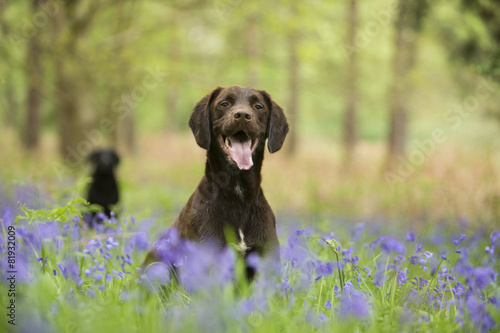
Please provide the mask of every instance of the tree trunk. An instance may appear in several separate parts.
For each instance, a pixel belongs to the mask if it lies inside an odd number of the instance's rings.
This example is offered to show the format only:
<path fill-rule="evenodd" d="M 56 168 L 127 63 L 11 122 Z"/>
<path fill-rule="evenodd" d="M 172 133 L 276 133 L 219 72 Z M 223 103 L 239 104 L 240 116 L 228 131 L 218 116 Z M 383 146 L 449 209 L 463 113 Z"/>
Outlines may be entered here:
<path fill-rule="evenodd" d="M 346 108 L 344 114 L 344 118 L 343 139 L 345 159 L 344 162 L 347 166 L 351 163 L 358 137 L 357 118 L 357 107 L 356 103 L 357 95 L 357 88 L 356 84 L 357 74 L 357 52 L 351 52 L 348 61 L 347 86 L 348 87 Z M 355 45 L 355 40 L 358 15 L 357 12 L 357 0 L 351 0 L 348 9 L 348 45 Z"/>
<path fill-rule="evenodd" d="M 297 128 L 296 126 L 297 122 L 299 97 L 299 88 L 298 69 L 299 65 L 298 52 L 298 36 L 292 32 L 288 38 L 289 49 L 288 68 L 289 75 L 288 90 L 289 94 L 287 107 L 288 111 L 288 120 L 290 127 L 290 131 L 287 140 L 288 141 L 287 148 L 287 153 L 291 155 L 296 152 L 297 132 Z"/>
<path fill-rule="evenodd" d="M 395 47 L 393 63 L 393 76 L 390 94 L 390 128 L 388 141 L 389 159 L 389 167 L 393 167 L 397 158 L 405 154 L 405 147 L 407 139 L 407 125 L 409 98 L 412 88 L 411 84 L 410 73 L 414 66 L 417 49 L 417 38 L 423 16 L 427 7 L 426 1 L 420 0 L 410 4 L 403 0 L 400 0 L 398 15 L 395 26 Z"/>
<path fill-rule="evenodd" d="M 245 34 L 246 44 L 246 55 L 248 66 L 247 78 L 248 86 L 255 88 L 258 88 L 258 58 L 259 54 L 258 50 L 259 42 L 257 25 L 255 21 L 255 14 L 248 15 Z"/>
<path fill-rule="evenodd" d="M 182 75 L 180 75 L 181 67 L 181 54 L 180 50 L 181 40 L 178 35 L 180 27 L 177 17 L 172 17 L 171 21 L 170 36 L 169 54 L 168 54 L 170 62 L 169 67 L 170 74 L 169 85 L 167 92 L 166 110 L 167 120 L 167 129 L 171 132 L 176 132 L 178 129 L 178 109 L 181 80 Z"/>
<path fill-rule="evenodd" d="M 5 83 L 0 86 L 2 88 L 2 93 L 4 97 L 1 102 L 1 106 L 5 113 L 3 115 L 6 126 L 15 129 L 17 128 L 17 105 L 14 95 L 14 86 L 12 80 L 14 76 L 9 70 L 4 73 L 5 77 L 4 76 Z M 5 0 L 0 0 L 0 32 L 2 40 L 6 40 L 6 37 L 9 31 L 9 27 L 3 16 L 6 10 L 7 5 Z M 8 48 L 6 47 L 6 43 L 0 44 L 0 50 L 4 55 L 4 60 L 6 64 L 11 64 L 11 61 Z"/>
<path fill-rule="evenodd" d="M 36 149 L 39 144 L 39 134 L 40 122 L 39 118 L 41 102 L 41 53 L 40 36 L 35 36 L 29 40 L 27 60 L 27 73 L 26 73 L 28 85 L 27 104 L 27 113 L 25 129 L 24 141 L 25 148 L 32 150 Z M 40 7 L 42 0 L 32 0 L 32 13 L 36 14 Z"/>

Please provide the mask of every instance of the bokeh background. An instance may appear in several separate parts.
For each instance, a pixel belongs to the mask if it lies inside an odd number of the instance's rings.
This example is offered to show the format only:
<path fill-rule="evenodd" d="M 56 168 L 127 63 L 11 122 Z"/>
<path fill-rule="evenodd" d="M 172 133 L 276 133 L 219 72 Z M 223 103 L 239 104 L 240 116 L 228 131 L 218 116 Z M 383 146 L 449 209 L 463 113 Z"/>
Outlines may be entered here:
<path fill-rule="evenodd" d="M 1 186 L 30 188 L 39 205 L 60 204 L 85 193 L 89 172 L 85 157 L 93 148 L 115 147 L 123 158 L 118 173 L 122 194 L 121 208 L 125 215 L 160 216 L 159 223 L 169 224 L 196 186 L 203 173 L 205 152 L 196 145 L 187 124 L 193 105 L 217 86 L 244 85 L 267 90 L 287 114 L 292 129 L 281 152 L 265 156 L 263 188 L 273 208 L 284 221 L 302 216 L 315 216 L 310 221 L 340 219 L 418 224 L 464 221 L 494 228 L 500 216 L 500 140 L 499 136 L 500 4 L 492 0 L 371 0 L 313 1 L 276 0 L 154 1 L 28 0 L 22 1 L 0 1 L 0 176 Z"/>

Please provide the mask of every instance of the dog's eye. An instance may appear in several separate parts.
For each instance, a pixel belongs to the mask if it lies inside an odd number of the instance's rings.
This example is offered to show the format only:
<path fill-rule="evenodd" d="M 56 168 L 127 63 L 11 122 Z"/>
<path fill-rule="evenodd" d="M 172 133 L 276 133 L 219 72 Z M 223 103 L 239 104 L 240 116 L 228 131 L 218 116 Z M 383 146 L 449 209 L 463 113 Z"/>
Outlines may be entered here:
<path fill-rule="evenodd" d="M 227 107 L 229 104 L 228 102 L 224 101 L 219 104 L 219 105 L 223 107 Z"/>
<path fill-rule="evenodd" d="M 258 104 L 256 104 L 255 107 L 257 109 L 261 109 L 264 107 L 262 105 Z"/>

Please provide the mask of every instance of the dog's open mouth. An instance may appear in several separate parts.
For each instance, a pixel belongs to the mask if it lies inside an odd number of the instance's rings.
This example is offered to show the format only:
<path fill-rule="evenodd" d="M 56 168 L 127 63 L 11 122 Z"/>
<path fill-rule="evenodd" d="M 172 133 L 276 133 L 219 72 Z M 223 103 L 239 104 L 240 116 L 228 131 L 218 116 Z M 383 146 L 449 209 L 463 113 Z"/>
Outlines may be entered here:
<path fill-rule="evenodd" d="M 240 170 L 249 170 L 253 165 L 252 154 L 257 146 L 259 140 L 257 138 L 253 140 L 249 138 L 247 134 L 242 131 L 240 131 L 232 135 L 227 136 L 219 134 L 218 138 L 220 146 L 224 151 L 237 165 Z"/>

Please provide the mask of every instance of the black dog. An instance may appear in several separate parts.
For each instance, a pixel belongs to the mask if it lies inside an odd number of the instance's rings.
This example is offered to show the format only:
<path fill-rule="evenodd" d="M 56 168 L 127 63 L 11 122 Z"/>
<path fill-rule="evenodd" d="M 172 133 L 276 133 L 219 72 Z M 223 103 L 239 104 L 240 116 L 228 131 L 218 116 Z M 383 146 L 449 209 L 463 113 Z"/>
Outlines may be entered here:
<path fill-rule="evenodd" d="M 92 181 L 89 188 L 87 200 L 91 205 L 94 204 L 101 206 L 105 214 L 110 218 L 112 207 L 118 203 L 119 199 L 119 192 L 117 183 L 114 172 L 115 167 L 119 164 L 119 158 L 115 151 L 110 149 L 93 151 L 88 157 L 88 161 L 95 168 L 92 175 Z M 96 213 L 92 212 L 92 219 L 94 219 Z"/>
<path fill-rule="evenodd" d="M 198 145 L 207 150 L 205 173 L 197 188 L 172 225 L 177 228 L 181 237 L 216 246 L 221 249 L 226 245 L 227 228 L 236 236 L 236 242 L 244 257 L 255 251 L 258 255 L 273 254 L 279 257 L 279 245 L 276 229 L 275 216 L 264 195 L 261 186 L 261 170 L 264 154 L 266 138 L 269 152 L 274 153 L 281 148 L 288 131 L 288 123 L 281 107 L 273 101 L 267 92 L 246 87 L 234 86 L 226 88 L 218 88 L 198 102 L 193 111 L 189 123 Z M 158 260 L 154 247 L 148 255 L 143 266 Z M 254 271 L 247 267 L 247 276 L 253 278 Z"/>

